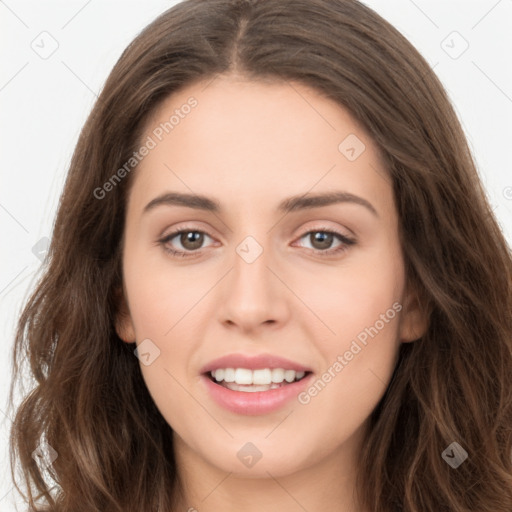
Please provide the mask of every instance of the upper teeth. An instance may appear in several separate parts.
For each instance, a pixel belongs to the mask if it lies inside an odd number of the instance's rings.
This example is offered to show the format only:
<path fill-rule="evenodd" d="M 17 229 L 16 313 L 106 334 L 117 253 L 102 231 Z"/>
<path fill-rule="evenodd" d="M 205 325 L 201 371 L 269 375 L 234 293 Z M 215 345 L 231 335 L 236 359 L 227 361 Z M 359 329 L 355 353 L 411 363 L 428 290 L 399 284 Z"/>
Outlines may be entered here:
<path fill-rule="evenodd" d="M 212 377 L 218 382 L 222 381 L 229 382 L 235 382 L 236 384 L 249 385 L 253 384 L 260 385 L 283 382 L 284 380 L 290 383 L 304 377 L 305 371 L 286 370 L 279 368 L 269 369 L 269 368 L 253 370 L 242 368 L 226 368 L 224 369 L 218 369 L 210 372 Z"/>

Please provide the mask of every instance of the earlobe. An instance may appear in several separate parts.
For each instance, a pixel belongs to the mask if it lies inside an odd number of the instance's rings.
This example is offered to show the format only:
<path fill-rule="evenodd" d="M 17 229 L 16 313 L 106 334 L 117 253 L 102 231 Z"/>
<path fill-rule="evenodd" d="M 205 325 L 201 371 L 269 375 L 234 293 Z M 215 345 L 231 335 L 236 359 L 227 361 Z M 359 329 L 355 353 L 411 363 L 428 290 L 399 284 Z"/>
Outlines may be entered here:
<path fill-rule="evenodd" d="M 122 289 L 116 289 L 116 299 L 117 309 L 115 317 L 115 330 L 120 339 L 127 343 L 134 343 L 136 339 L 135 331 L 124 294 Z"/>
<path fill-rule="evenodd" d="M 399 340 L 404 343 L 416 341 L 422 337 L 427 331 L 429 323 L 429 312 L 419 299 L 417 293 L 412 291 L 406 295 L 400 323 L 399 336 Z"/>
<path fill-rule="evenodd" d="M 127 343 L 134 343 L 136 338 L 132 322 L 130 316 L 123 316 L 119 315 L 116 319 L 115 324 L 115 329 L 120 339 Z"/>

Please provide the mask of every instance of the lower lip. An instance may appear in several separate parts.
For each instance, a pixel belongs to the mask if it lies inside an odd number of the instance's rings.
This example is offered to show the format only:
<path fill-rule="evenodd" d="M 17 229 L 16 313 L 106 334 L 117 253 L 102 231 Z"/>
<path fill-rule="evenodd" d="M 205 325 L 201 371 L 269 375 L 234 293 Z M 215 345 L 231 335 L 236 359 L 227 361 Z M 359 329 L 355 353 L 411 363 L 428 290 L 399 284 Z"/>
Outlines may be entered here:
<path fill-rule="evenodd" d="M 218 405 L 234 413 L 248 415 L 259 415 L 269 413 L 278 410 L 290 401 L 297 397 L 297 395 L 307 387 L 314 374 L 311 373 L 299 381 L 287 384 L 279 388 L 266 391 L 252 392 L 233 391 L 212 381 L 209 377 L 205 375 L 200 376 L 212 398 Z"/>

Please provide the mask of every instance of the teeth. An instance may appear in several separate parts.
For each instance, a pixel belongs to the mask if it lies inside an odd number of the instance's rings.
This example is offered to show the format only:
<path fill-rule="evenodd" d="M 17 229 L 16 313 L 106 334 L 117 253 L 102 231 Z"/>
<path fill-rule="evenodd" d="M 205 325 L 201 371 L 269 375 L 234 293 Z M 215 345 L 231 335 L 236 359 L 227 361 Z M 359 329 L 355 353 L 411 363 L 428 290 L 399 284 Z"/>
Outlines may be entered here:
<path fill-rule="evenodd" d="M 233 385 L 241 385 L 245 386 L 254 385 L 252 391 L 257 391 L 257 386 L 265 386 L 266 390 L 270 384 L 279 384 L 285 381 L 289 383 L 302 379 L 305 375 L 305 371 L 286 370 L 279 368 L 270 369 L 268 368 L 252 370 L 243 368 L 228 368 L 224 369 L 218 369 L 210 372 L 212 378 L 219 382 L 233 383 Z"/>
<path fill-rule="evenodd" d="M 242 384 L 249 385 L 253 384 L 253 372 L 250 370 L 241 368 L 237 368 L 236 370 L 235 368 L 235 381 L 233 381 L 237 384 Z"/>
<path fill-rule="evenodd" d="M 271 378 L 272 382 L 276 383 L 280 383 L 283 382 L 284 378 L 285 370 L 278 368 L 274 368 L 276 369 L 272 369 L 272 373 Z"/>
<path fill-rule="evenodd" d="M 266 385 L 271 384 L 272 380 L 272 373 L 270 369 L 257 369 L 252 372 L 252 384 L 259 385 Z"/>
<path fill-rule="evenodd" d="M 292 370 L 286 370 L 284 373 L 284 379 L 289 383 L 294 381 L 295 379 L 295 374 L 296 372 Z"/>
<path fill-rule="evenodd" d="M 228 368 L 224 370 L 224 381 L 229 383 L 230 382 L 234 382 L 235 380 L 235 370 L 232 368 Z"/>

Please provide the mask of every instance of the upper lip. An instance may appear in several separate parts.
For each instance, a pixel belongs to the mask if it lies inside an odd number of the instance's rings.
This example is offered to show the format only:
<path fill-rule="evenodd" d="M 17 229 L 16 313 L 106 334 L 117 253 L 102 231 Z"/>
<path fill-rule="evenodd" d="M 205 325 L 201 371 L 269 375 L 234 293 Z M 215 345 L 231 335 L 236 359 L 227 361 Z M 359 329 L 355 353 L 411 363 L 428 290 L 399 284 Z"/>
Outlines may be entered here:
<path fill-rule="evenodd" d="M 271 368 L 281 368 L 287 370 L 310 372 L 311 369 L 301 364 L 279 356 L 270 354 L 261 354 L 252 356 L 234 353 L 235 354 L 229 354 L 211 361 L 202 367 L 201 373 L 207 373 L 222 368 L 243 368 L 252 370 L 256 369 Z"/>

